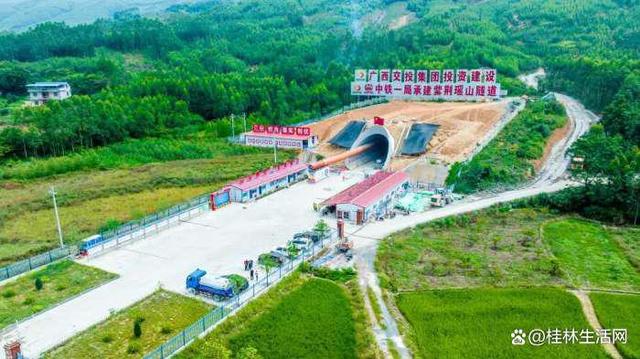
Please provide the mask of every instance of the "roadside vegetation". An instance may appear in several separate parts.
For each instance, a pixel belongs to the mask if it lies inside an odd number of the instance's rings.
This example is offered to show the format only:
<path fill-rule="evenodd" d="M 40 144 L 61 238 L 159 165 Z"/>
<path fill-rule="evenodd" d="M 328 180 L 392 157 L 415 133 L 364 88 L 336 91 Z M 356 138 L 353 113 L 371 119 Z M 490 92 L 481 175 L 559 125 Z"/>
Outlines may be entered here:
<path fill-rule="evenodd" d="M 554 131 L 563 128 L 568 121 L 563 106 L 555 100 L 536 100 L 527 104 L 524 110 L 517 115 L 489 144 L 468 162 L 457 163 L 452 166 L 446 184 L 454 184 L 456 192 L 469 193 L 501 187 L 511 187 L 530 179 L 536 174 L 535 161 L 542 159 L 545 153 L 545 149 Z"/>
<path fill-rule="evenodd" d="M 0 328 L 4 327 L 25 319 L 35 314 L 46 310 L 66 300 L 87 290 L 105 283 L 117 277 L 116 275 L 91 267 L 78 264 L 70 260 L 62 260 L 7 282 L 0 287 Z"/>
<path fill-rule="evenodd" d="M 44 354 L 44 358 L 88 358 L 92 357 L 107 358 L 139 358 L 170 338 L 211 310 L 211 306 L 201 301 L 163 290 L 158 290 L 151 295 L 125 309 L 114 314 L 104 321 L 78 334 L 59 346 Z"/>
<path fill-rule="evenodd" d="M 511 343 L 511 334 L 517 329 L 523 329 L 526 334 L 533 329 L 591 329 L 583 315 L 579 300 L 570 293 L 557 289 L 546 288 L 522 289 L 475 288 L 471 289 L 431 290 L 399 294 L 397 298 L 397 306 L 411 326 L 411 339 L 414 343 L 419 357 L 449 358 L 462 356 L 466 358 L 529 358 L 533 357 L 546 358 L 608 358 L 601 345 L 567 344 L 534 346 L 528 343 L 522 346 L 516 346 Z"/>
<path fill-rule="evenodd" d="M 616 343 L 616 347 L 625 358 L 640 358 L 640 342 L 633 338 L 638 338 L 640 334 L 640 323 L 637 318 L 640 308 L 640 295 L 604 293 L 598 292 L 590 292 L 589 297 L 594 306 L 600 324 L 606 329 L 627 329 L 627 344 Z"/>
<path fill-rule="evenodd" d="M 362 296 L 355 280 L 343 281 L 344 275 L 336 275 L 337 282 L 299 272 L 295 272 L 264 294 L 241 309 L 235 315 L 228 318 L 203 339 L 197 341 L 176 356 L 181 359 L 209 357 L 224 358 L 248 358 L 245 353 L 252 352 L 263 358 L 370 358 L 379 357 L 379 353 L 369 327 L 369 319 L 366 313 Z"/>

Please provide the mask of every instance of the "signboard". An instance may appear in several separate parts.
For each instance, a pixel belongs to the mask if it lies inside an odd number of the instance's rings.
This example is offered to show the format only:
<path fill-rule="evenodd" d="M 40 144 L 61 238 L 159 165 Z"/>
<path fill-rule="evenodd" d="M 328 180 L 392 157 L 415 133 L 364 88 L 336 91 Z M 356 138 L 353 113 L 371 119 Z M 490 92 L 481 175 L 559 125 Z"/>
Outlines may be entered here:
<path fill-rule="evenodd" d="M 355 73 L 355 80 L 351 84 L 351 94 L 362 96 L 378 96 L 423 99 L 469 100 L 496 99 L 500 97 L 501 92 L 500 85 L 497 81 L 497 73 L 495 69 L 446 69 L 442 70 L 384 69 L 379 70 L 375 69 L 363 70 L 358 69 Z"/>
<path fill-rule="evenodd" d="M 277 147 L 280 148 L 303 149 L 303 144 L 302 140 L 268 137 L 246 135 L 245 138 L 245 144 L 248 145 L 260 147 L 274 147 L 274 140 Z"/>
<path fill-rule="evenodd" d="M 311 128 L 307 127 L 287 126 L 272 125 L 268 125 L 254 124 L 251 130 L 255 133 L 263 133 L 276 135 L 281 134 L 286 135 L 311 136 Z"/>

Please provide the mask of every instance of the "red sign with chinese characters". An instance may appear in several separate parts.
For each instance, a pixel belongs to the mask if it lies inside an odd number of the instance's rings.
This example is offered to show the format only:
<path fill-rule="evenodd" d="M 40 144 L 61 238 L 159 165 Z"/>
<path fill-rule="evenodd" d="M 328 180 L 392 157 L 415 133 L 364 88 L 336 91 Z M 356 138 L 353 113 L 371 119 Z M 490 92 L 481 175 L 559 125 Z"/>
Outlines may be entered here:
<path fill-rule="evenodd" d="M 252 129 L 254 133 L 263 133 L 276 135 L 280 134 L 284 135 L 311 136 L 311 128 L 307 127 L 287 126 L 272 125 L 268 125 L 254 124 Z"/>
<path fill-rule="evenodd" d="M 455 69 L 435 70 L 385 69 L 379 70 L 371 69 L 367 71 L 357 70 L 355 80 L 351 85 L 351 95 L 378 96 L 423 99 L 465 100 L 496 99 L 501 95 L 500 85 L 497 81 L 497 73 L 495 69 Z M 364 74 L 368 74 L 367 78 L 363 78 Z"/>

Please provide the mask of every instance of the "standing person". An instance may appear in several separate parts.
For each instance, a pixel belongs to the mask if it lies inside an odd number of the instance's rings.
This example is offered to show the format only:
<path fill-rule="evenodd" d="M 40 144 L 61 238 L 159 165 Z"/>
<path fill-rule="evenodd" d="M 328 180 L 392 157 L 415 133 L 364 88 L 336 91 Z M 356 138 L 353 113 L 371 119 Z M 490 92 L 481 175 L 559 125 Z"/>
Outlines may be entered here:
<path fill-rule="evenodd" d="M 253 282 L 254 276 L 254 270 L 252 269 L 250 269 L 250 278 Z"/>
<path fill-rule="evenodd" d="M 258 281 L 258 270 L 256 269 L 254 274 L 255 276 L 255 280 Z"/>
<path fill-rule="evenodd" d="M 248 261 L 246 258 L 244 261 L 244 270 L 246 271 L 248 268 Z"/>

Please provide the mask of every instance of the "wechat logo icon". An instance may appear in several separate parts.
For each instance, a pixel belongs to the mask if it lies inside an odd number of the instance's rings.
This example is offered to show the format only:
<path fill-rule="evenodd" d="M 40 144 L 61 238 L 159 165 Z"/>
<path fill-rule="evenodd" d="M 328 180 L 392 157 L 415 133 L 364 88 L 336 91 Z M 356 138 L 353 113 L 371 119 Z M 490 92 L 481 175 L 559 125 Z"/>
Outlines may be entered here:
<path fill-rule="evenodd" d="M 511 334 L 511 339 L 512 345 L 525 345 L 526 341 L 525 342 L 526 333 L 521 329 L 515 329 Z"/>

